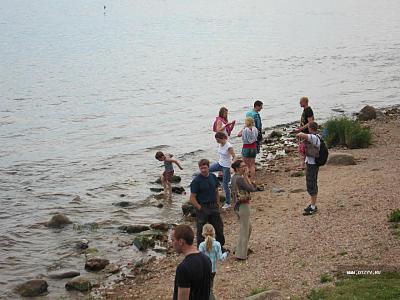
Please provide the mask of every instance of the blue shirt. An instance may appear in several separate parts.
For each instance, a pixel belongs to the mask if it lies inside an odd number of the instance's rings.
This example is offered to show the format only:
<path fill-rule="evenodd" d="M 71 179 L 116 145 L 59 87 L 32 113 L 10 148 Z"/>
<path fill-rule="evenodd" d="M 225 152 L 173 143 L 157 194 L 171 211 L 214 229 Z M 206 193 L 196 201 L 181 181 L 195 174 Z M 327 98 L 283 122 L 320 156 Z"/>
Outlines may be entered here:
<path fill-rule="evenodd" d="M 216 190 L 220 185 L 219 181 L 215 175 L 210 172 L 208 177 L 203 176 L 202 174 L 198 174 L 193 180 L 190 185 L 191 194 L 192 193 L 196 194 L 196 199 L 200 204 L 209 203 L 216 203 Z"/>
<path fill-rule="evenodd" d="M 261 118 L 259 113 L 253 110 L 247 112 L 246 117 L 252 117 L 255 123 L 255 127 L 260 131 L 262 131 L 262 125 Z"/>
<path fill-rule="evenodd" d="M 203 253 L 210 258 L 212 265 L 212 272 L 215 273 L 216 271 L 217 260 L 223 261 L 227 257 L 227 253 L 225 251 L 224 255 L 222 252 L 220 243 L 214 239 L 211 251 L 209 253 L 206 249 L 206 242 L 204 241 L 200 243 L 199 247 L 199 251 Z"/>

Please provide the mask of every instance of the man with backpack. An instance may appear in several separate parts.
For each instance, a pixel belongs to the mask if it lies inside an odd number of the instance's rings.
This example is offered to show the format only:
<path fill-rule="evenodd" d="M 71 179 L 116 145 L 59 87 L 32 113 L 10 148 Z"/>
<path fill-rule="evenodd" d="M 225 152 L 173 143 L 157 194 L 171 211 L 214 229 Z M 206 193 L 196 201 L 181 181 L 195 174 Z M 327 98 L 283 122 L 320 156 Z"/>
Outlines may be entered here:
<path fill-rule="evenodd" d="M 317 210 L 316 204 L 318 192 L 318 185 L 317 183 L 319 167 L 320 166 L 325 164 L 328 156 L 328 151 L 326 146 L 324 142 L 321 137 L 316 134 L 318 127 L 317 122 L 310 122 L 308 125 L 309 133 L 298 133 L 297 137 L 305 141 L 306 151 L 306 156 L 305 160 L 306 166 L 306 181 L 307 191 L 310 196 L 310 203 L 304 210 L 303 215 L 310 215 L 314 214 Z"/>

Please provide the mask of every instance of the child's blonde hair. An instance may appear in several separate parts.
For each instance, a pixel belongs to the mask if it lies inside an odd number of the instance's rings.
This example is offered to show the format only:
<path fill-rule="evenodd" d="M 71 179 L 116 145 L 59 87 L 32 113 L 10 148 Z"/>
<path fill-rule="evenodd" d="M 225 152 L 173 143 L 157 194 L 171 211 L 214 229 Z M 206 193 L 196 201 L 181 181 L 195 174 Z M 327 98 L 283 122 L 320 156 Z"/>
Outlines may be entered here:
<path fill-rule="evenodd" d="M 248 127 L 253 127 L 254 125 L 254 119 L 251 117 L 247 117 L 245 120 L 245 126 Z"/>
<path fill-rule="evenodd" d="M 210 224 L 205 224 L 203 227 L 202 231 L 202 235 L 205 239 L 206 250 L 207 252 L 211 252 L 213 244 L 213 240 L 215 236 L 215 231 L 214 227 Z"/>

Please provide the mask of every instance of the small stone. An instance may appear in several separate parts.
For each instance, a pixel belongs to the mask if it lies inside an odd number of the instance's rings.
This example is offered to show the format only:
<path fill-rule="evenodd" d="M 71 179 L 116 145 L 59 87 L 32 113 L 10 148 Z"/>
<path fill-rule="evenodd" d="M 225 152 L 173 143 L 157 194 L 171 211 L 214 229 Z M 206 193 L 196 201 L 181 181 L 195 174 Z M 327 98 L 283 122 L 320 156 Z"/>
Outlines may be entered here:
<path fill-rule="evenodd" d="M 185 189 L 182 187 L 172 187 L 172 192 L 177 194 L 181 194 L 185 193 Z"/>
<path fill-rule="evenodd" d="M 152 249 L 156 252 L 159 253 L 165 253 L 167 252 L 167 248 L 157 245 L 154 245 L 156 246 Z"/>
<path fill-rule="evenodd" d="M 128 201 L 123 201 L 119 202 L 113 203 L 114 206 L 124 207 L 128 207 L 133 205 L 133 203 Z"/>
<path fill-rule="evenodd" d="M 168 231 L 169 227 L 169 224 L 165 223 L 153 223 L 155 224 L 151 224 L 150 227 L 151 229 L 163 231 Z"/>
<path fill-rule="evenodd" d="M 361 109 L 361 110 L 358 116 L 358 119 L 361 121 L 368 121 L 376 118 L 377 117 L 377 113 L 375 108 L 371 106 L 368 105 Z"/>
<path fill-rule="evenodd" d="M 120 271 L 120 267 L 114 264 L 110 264 L 106 266 L 104 270 L 105 272 L 113 274 L 118 273 Z"/>
<path fill-rule="evenodd" d="M 301 177 L 305 176 L 305 175 L 304 171 L 295 171 L 290 173 L 290 177 Z"/>
<path fill-rule="evenodd" d="M 191 203 L 187 202 L 188 203 L 183 203 L 181 208 L 182 208 L 183 215 L 187 216 L 191 216 L 192 217 L 196 216 L 196 210 L 194 206 Z"/>

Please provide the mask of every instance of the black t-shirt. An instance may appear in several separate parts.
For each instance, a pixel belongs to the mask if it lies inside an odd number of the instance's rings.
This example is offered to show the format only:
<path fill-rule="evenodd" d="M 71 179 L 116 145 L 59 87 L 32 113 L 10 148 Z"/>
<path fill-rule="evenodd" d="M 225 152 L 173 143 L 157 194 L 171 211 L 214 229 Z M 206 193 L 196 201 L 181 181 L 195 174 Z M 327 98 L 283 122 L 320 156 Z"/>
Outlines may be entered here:
<path fill-rule="evenodd" d="M 299 125 L 303 126 L 307 124 L 308 124 L 308 118 L 312 117 L 314 116 L 313 111 L 311 108 L 312 107 L 308 107 L 304 109 L 301 118 L 301 124 Z M 301 131 L 304 133 L 309 133 L 308 128 L 308 127 Z"/>
<path fill-rule="evenodd" d="M 200 174 L 195 177 L 191 183 L 190 188 L 192 193 L 196 194 L 196 199 L 200 204 L 209 203 L 216 203 L 216 190 L 220 185 L 220 184 L 217 178 L 214 174 L 210 173 L 208 177 L 206 177 Z"/>
<path fill-rule="evenodd" d="M 187 255 L 185 259 L 177 266 L 174 287 L 174 291 L 173 300 L 178 300 L 178 287 L 185 288 L 190 288 L 190 300 L 208 300 L 210 295 L 211 281 L 211 273 L 212 269 L 210 260 L 207 256 L 202 253 L 196 253 Z"/>

